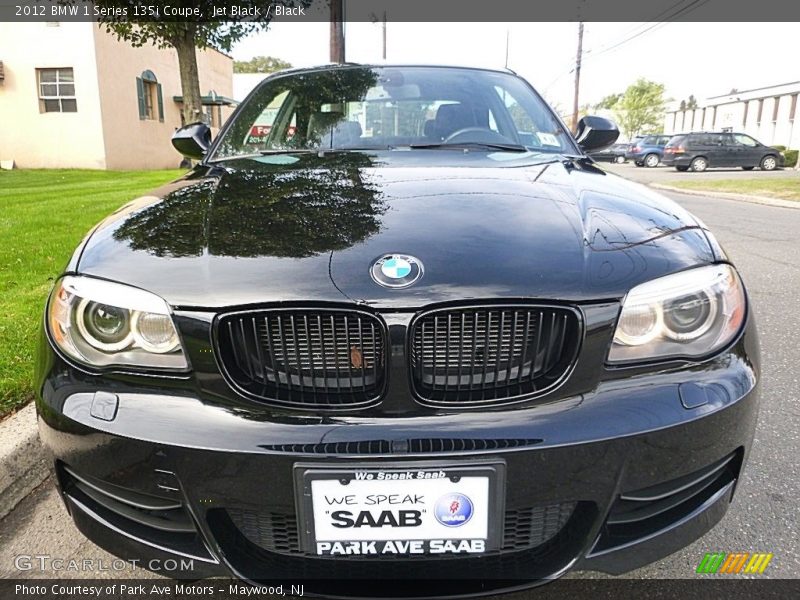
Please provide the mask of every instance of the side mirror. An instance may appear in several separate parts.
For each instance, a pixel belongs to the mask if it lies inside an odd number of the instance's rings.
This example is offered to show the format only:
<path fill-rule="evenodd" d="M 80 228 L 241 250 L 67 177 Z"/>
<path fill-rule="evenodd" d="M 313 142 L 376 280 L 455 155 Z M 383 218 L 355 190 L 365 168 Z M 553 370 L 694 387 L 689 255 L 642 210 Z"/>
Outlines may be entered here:
<path fill-rule="evenodd" d="M 197 122 L 185 126 L 177 130 L 173 135 L 171 140 L 173 145 L 176 150 L 187 158 L 201 160 L 211 145 L 211 130 L 205 123 Z"/>
<path fill-rule="evenodd" d="M 618 138 L 620 133 L 615 123 L 608 119 L 596 116 L 585 116 L 578 122 L 575 138 L 580 148 L 585 152 L 592 152 L 604 149 L 612 145 Z"/>

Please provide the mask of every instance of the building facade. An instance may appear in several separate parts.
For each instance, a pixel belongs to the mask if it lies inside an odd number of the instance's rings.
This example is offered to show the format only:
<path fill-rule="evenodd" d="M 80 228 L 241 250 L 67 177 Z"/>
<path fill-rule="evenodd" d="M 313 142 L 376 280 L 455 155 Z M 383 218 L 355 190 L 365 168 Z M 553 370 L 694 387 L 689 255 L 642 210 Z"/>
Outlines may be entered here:
<path fill-rule="evenodd" d="M 134 48 L 93 23 L 0 23 L 0 60 L 3 66 L 0 82 L 0 161 L 12 161 L 21 168 L 157 169 L 178 167 L 182 157 L 171 147 L 170 136 L 182 123 L 181 89 L 177 55 L 174 50 L 148 46 Z M 197 117 L 209 123 L 215 133 L 232 109 L 232 58 L 215 50 L 197 51 L 200 87 L 204 97 L 203 113 Z"/>
<path fill-rule="evenodd" d="M 682 109 L 677 105 L 670 106 L 665 117 L 664 132 L 670 134 L 684 133 L 691 131 L 731 131 L 747 133 L 766 145 L 782 145 L 792 149 L 800 149 L 800 125 L 797 121 L 798 117 L 798 97 L 800 93 L 800 81 L 741 91 L 732 90 L 729 94 L 708 98 L 693 109 Z"/>

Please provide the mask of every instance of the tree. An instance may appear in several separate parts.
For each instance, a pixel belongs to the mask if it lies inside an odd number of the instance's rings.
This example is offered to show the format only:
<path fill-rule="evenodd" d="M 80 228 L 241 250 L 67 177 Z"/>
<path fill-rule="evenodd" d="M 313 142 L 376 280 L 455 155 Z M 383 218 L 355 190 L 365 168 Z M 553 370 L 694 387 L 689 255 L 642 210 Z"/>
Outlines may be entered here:
<path fill-rule="evenodd" d="M 692 110 L 698 108 L 698 103 L 696 99 L 693 95 L 692 96 L 691 94 L 686 102 L 686 109 L 688 110 Z"/>
<path fill-rule="evenodd" d="M 623 94 L 611 94 L 606 96 L 602 99 L 596 104 L 594 106 L 595 109 L 611 109 L 621 98 Z"/>
<path fill-rule="evenodd" d="M 623 134 L 630 139 L 640 133 L 658 129 L 662 122 L 665 104 L 664 93 L 664 85 L 641 78 L 631 85 L 621 94 L 613 94 L 603 99 L 596 107 L 611 109 Z"/>
<path fill-rule="evenodd" d="M 257 56 L 248 61 L 234 61 L 234 73 L 261 73 L 266 74 L 285 69 L 291 68 L 293 66 L 288 62 L 279 58 L 268 56 Z"/>
<path fill-rule="evenodd" d="M 196 54 L 196 49 L 213 48 L 222 51 L 229 51 L 235 43 L 255 31 L 267 29 L 273 12 L 264 11 L 264 2 L 256 0 L 240 0 L 237 4 L 239 8 L 251 8 L 257 16 L 238 22 L 214 9 L 226 4 L 215 0 L 175 0 L 170 3 L 171 7 L 193 16 L 165 17 L 155 21 L 152 15 L 137 16 L 142 10 L 140 0 L 93 0 L 99 9 L 108 9 L 99 11 L 98 22 L 110 32 L 135 47 L 151 44 L 161 48 L 173 48 L 177 52 L 183 100 L 183 115 L 185 124 L 197 121 L 202 109 Z M 286 6 L 308 6 L 311 0 L 276 0 L 280 4 Z M 119 9 L 125 9 L 124 16 Z"/>

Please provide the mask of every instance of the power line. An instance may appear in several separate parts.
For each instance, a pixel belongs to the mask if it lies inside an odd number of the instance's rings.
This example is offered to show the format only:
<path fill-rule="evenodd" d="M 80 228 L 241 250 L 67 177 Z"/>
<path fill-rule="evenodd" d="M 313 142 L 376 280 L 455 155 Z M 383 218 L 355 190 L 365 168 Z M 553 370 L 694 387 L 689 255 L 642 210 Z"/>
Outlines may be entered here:
<path fill-rule="evenodd" d="M 635 34 L 640 31 L 649 24 L 658 22 L 658 19 L 684 3 L 692 0 L 679 0 L 653 17 L 648 21 L 637 25 L 627 31 L 622 33 L 620 37 L 626 37 L 632 34 Z M 587 55 L 591 53 L 597 53 L 604 50 L 609 47 L 608 42 L 598 49 L 592 48 L 586 51 Z"/>
<path fill-rule="evenodd" d="M 664 26 L 674 21 L 679 17 L 684 16 L 708 3 L 711 0 L 692 0 L 689 4 L 671 14 L 662 21 L 656 22 L 644 29 L 610 46 L 606 46 L 597 51 L 589 50 L 584 53 L 584 61 L 609 52 L 651 31 Z M 572 68 L 562 73 L 543 88 L 543 93 L 564 77 L 573 73 L 575 69 Z M 655 16 L 653 20 L 657 19 L 680 5 L 685 3 L 687 0 L 680 0 Z M 627 35 L 642 26 L 640 25 L 623 35 Z"/>
<path fill-rule="evenodd" d="M 655 23 L 649 27 L 611 46 L 597 52 L 592 53 L 590 56 L 587 51 L 587 59 L 601 55 L 611 51 L 643 35 L 648 32 L 666 25 L 672 22 L 679 17 L 694 11 L 710 1 L 711 0 L 693 0 L 690 4 L 677 11 L 662 21 Z"/>

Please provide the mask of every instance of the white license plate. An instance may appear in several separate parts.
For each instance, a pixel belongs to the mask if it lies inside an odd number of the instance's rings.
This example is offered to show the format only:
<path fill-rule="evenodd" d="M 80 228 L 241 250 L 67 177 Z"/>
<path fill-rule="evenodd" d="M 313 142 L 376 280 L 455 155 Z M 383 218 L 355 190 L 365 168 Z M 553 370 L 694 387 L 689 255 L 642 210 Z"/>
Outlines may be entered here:
<path fill-rule="evenodd" d="M 483 553 L 499 544 L 497 535 L 499 502 L 495 467 L 470 468 L 354 469 L 350 471 L 306 471 L 304 485 L 313 522 L 308 538 L 309 550 L 319 555 L 371 555 L 388 557 L 421 554 L 450 555 L 454 554 L 471 555 Z"/>

